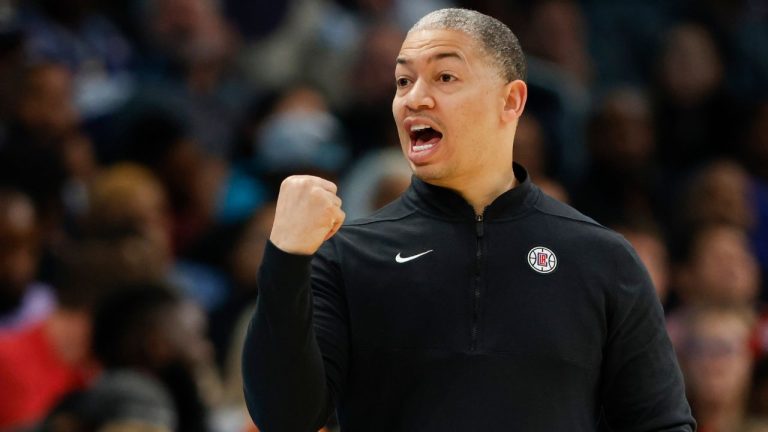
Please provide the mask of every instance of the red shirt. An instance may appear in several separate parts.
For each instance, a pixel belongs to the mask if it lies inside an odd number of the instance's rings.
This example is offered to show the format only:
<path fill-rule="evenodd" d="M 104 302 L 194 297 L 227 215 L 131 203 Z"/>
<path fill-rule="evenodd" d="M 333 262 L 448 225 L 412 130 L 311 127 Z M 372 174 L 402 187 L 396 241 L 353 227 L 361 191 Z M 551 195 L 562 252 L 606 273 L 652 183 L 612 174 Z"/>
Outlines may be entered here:
<path fill-rule="evenodd" d="M 92 374 L 77 366 L 69 364 L 62 360 L 52 345 L 45 330 L 46 320 L 17 331 L 0 334 L 0 430 L 9 427 L 17 427 L 31 424 L 42 419 L 59 399 L 60 397 L 73 390 L 83 388 Z"/>

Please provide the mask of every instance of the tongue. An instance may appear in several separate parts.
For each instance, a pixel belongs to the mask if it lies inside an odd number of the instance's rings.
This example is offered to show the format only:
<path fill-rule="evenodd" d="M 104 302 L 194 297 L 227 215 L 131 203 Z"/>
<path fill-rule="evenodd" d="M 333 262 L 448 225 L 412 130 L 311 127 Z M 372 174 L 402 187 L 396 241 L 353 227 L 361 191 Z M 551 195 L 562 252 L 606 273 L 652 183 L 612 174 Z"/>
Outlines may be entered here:
<path fill-rule="evenodd" d="M 416 140 L 416 145 L 434 144 L 439 141 L 442 137 L 441 133 L 431 129 L 429 129 L 419 134 Z"/>

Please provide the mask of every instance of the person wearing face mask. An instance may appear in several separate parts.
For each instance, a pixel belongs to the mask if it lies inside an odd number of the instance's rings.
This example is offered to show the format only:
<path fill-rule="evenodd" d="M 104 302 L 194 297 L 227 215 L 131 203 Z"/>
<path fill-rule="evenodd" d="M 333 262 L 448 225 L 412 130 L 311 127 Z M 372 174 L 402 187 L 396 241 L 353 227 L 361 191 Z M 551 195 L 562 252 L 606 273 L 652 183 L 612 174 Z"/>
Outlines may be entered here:
<path fill-rule="evenodd" d="M 637 255 L 623 238 L 569 207 L 542 193 L 512 156 L 515 131 L 526 104 L 525 63 L 519 43 L 508 27 L 491 17 L 463 9 L 442 9 L 424 16 L 408 33 L 395 62 L 396 91 L 392 108 L 402 148 L 414 174 L 411 185 L 402 196 L 370 217 L 346 223 L 335 183 L 313 176 L 292 176 L 282 182 L 275 217 L 259 276 L 259 299 L 245 344 L 243 367 L 245 395 L 251 415 L 263 431 L 307 431 L 319 429 L 334 408 L 342 431 L 597 431 L 691 431 L 695 429 L 677 361 L 665 329 L 662 310 L 650 280 Z"/>

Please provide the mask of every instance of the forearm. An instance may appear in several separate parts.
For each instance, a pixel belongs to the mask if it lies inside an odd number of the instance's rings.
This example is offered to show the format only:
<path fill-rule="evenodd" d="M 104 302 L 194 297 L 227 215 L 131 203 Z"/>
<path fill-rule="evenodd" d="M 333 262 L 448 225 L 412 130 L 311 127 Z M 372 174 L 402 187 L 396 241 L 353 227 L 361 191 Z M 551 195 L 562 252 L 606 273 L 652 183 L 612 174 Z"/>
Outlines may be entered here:
<path fill-rule="evenodd" d="M 243 352 L 243 373 L 246 402 L 253 419 L 262 431 L 294 431 L 301 432 L 317 430 L 324 423 L 329 404 L 323 362 L 312 325 L 312 303 L 310 285 L 310 257 L 286 254 L 268 243 L 259 277 L 259 298 L 256 311 L 249 328 Z"/>

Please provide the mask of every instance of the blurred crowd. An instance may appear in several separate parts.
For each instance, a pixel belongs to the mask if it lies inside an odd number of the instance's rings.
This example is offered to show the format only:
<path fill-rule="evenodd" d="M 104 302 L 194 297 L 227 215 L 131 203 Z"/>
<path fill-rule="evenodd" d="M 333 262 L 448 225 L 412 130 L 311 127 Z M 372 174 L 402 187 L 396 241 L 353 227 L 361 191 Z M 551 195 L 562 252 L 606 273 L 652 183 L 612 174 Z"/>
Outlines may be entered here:
<path fill-rule="evenodd" d="M 529 61 L 529 101 L 515 143 L 516 156 L 543 190 L 626 236 L 645 263 L 667 312 L 669 330 L 685 375 L 689 399 L 702 432 L 768 431 L 768 277 L 762 277 L 768 267 L 768 0 L 688 0 L 660 1 L 541 0 L 0 0 L 0 431 L 198 431 L 229 432 L 256 431 L 243 406 L 239 351 L 257 295 L 256 274 L 271 225 L 277 188 L 286 174 L 310 173 L 338 182 L 348 219 L 367 215 L 396 197 L 410 182 L 410 170 L 401 154 L 391 112 L 394 61 L 406 30 L 423 14 L 439 7 L 470 7 L 500 18 L 519 36 Z"/>

